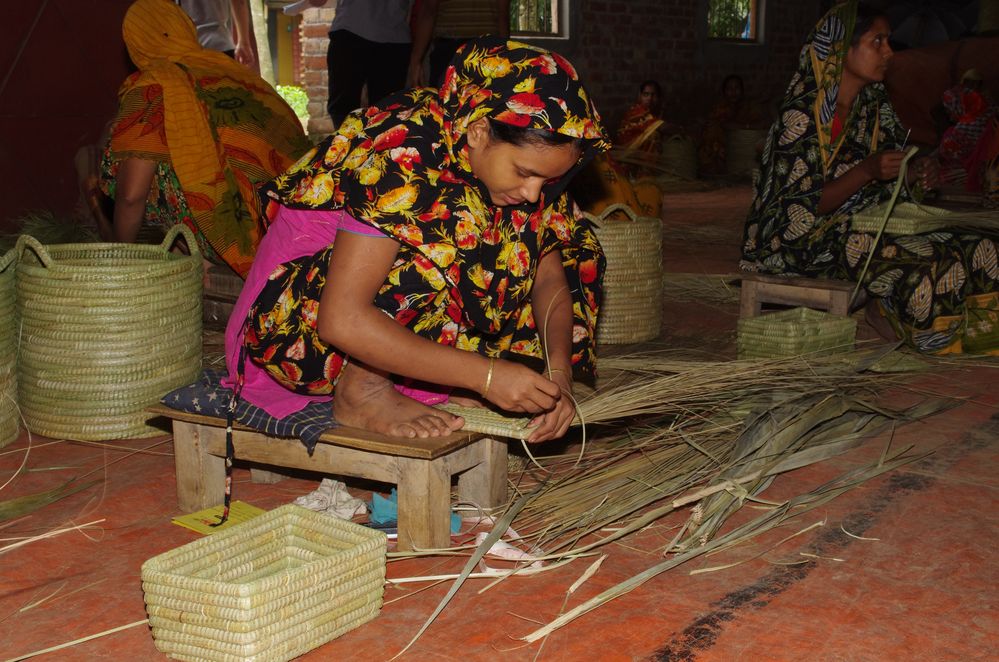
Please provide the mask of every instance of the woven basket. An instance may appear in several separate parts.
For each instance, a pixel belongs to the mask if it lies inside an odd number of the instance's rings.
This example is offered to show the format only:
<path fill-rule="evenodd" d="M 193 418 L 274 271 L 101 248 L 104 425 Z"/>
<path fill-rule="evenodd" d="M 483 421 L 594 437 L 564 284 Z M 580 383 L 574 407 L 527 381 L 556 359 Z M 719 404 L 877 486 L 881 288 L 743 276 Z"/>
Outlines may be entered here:
<path fill-rule="evenodd" d="M 294 505 L 284 505 L 258 517 L 147 560 L 140 572 L 154 643 L 160 651 L 178 660 L 237 661 L 286 661 L 303 654 L 378 616 L 381 606 L 386 563 L 386 536 L 381 532 Z"/>
<path fill-rule="evenodd" d="M 795 356 L 803 354 L 843 352 L 853 348 L 857 323 L 851 318 L 800 307 L 788 310 L 740 320 L 737 325 L 737 347 L 739 359 L 772 358 Z"/>
<path fill-rule="evenodd" d="M 199 376 L 201 360 L 202 257 L 190 229 L 177 224 L 159 245 L 98 243 L 43 245 L 30 236 L 21 236 L 16 250 L 20 258 L 16 271 L 17 311 L 22 324 L 17 371 L 19 403 L 28 429 L 44 436 L 85 440 L 136 438 L 162 434 L 162 430 L 147 425 L 146 408 L 172 389 L 193 382 Z M 189 256 L 172 253 L 169 249 L 181 233 L 194 252 Z"/>
<path fill-rule="evenodd" d="M 597 217 L 585 214 L 595 225 L 595 230 L 605 254 L 607 263 L 603 281 L 603 299 L 596 332 L 597 344 L 618 344 L 644 342 L 658 337 L 661 329 L 662 315 L 662 227 L 659 218 L 639 217 L 626 205 L 616 204 L 608 207 Z M 630 220 L 608 220 L 608 215 L 621 210 Z"/>
<path fill-rule="evenodd" d="M 738 128 L 729 128 L 726 133 L 726 148 L 725 157 L 727 174 L 742 177 L 751 177 L 758 164 L 757 146 L 766 136 L 767 130 Z"/>
<path fill-rule="evenodd" d="M 900 235 L 910 235 L 930 232 L 954 224 L 947 219 L 953 214 L 949 210 L 910 202 L 898 202 L 894 207 L 884 229 L 885 234 Z M 851 230 L 876 234 L 880 231 L 887 203 L 864 209 L 850 217 Z"/>
<path fill-rule="evenodd" d="M 0 257 L 0 449 L 17 438 L 20 430 L 17 394 L 16 359 L 17 351 L 16 337 L 17 333 L 17 323 L 15 305 L 15 249 Z"/>
<path fill-rule="evenodd" d="M 676 134 L 665 139 L 662 144 L 660 161 L 663 168 L 679 176 L 689 179 L 696 179 L 698 166 L 696 145 L 691 137 L 680 134 Z"/>

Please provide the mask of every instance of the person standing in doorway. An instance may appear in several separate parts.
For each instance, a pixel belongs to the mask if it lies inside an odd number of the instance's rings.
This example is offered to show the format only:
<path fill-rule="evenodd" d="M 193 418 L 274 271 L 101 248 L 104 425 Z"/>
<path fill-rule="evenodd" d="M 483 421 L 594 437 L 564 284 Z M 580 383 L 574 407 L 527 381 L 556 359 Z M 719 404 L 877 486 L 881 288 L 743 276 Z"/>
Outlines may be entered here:
<path fill-rule="evenodd" d="M 439 86 L 445 70 L 460 45 L 472 38 L 488 34 L 504 38 L 509 37 L 510 13 L 510 0 L 420 0 L 417 4 L 413 22 L 413 45 L 407 78 L 407 87 L 430 86 Z M 429 79 L 422 64 L 431 45 L 429 60 Z"/>
<path fill-rule="evenodd" d="M 330 28 L 327 61 L 329 93 L 327 107 L 335 129 L 350 112 L 361 107 L 362 90 L 367 86 L 367 100 L 369 105 L 404 87 L 411 46 L 409 19 L 412 0 L 332 0 L 332 4 L 327 0 L 308 0 L 313 7 L 334 6 L 335 14 Z"/>

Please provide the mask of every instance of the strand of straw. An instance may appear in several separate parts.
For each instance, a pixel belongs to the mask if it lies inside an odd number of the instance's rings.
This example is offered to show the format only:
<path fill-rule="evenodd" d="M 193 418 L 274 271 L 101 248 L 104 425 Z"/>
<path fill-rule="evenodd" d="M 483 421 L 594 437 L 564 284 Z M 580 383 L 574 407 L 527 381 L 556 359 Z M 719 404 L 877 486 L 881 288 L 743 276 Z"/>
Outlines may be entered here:
<path fill-rule="evenodd" d="M 17 662 L 44 654 L 61 650 L 98 638 L 112 634 L 141 625 L 148 624 L 148 619 L 143 619 L 138 621 L 90 635 L 62 644 L 11 658 L 4 662 Z"/>
<path fill-rule="evenodd" d="M 552 370 L 550 366 L 547 347 L 548 347 L 547 336 L 548 324 L 553 307 L 557 297 L 568 290 L 568 284 L 559 289 L 556 294 L 549 303 L 545 316 L 545 332 L 542 344 L 545 363 L 548 368 L 548 378 L 552 379 Z M 586 447 L 586 424 L 578 403 L 572 395 L 563 391 L 564 395 L 569 398 L 572 402 L 576 417 L 579 419 L 581 428 L 581 445 L 579 454 L 574 467 L 578 466 L 584 455 Z M 537 461 L 527 448 L 526 440 L 521 440 L 525 451 L 535 465 L 546 471 Z M 571 375 L 568 375 L 570 382 L 572 381 Z"/>
<path fill-rule="evenodd" d="M 24 451 L 24 456 L 20 466 L 14 472 L 10 478 L 2 485 L 0 485 L 0 491 L 5 488 L 22 472 L 27 463 L 28 458 L 32 449 L 33 441 L 31 432 L 17 402 L 9 394 L 3 394 L 12 403 L 15 408 L 27 434 L 27 438 L 28 444 Z"/>
<path fill-rule="evenodd" d="M 892 195 L 885 209 L 881 223 L 872 244 L 863 268 L 858 276 L 856 285 L 850 299 L 850 306 L 854 302 L 862 286 L 863 281 L 879 242 L 887 225 L 889 218 L 906 179 L 908 162 L 918 150 L 915 146 L 909 148 L 901 164 Z"/>
<path fill-rule="evenodd" d="M 25 539 L 0 548 L 0 555 L 30 543 L 56 536 L 65 533 L 78 530 L 104 522 L 107 518 L 102 518 L 87 523 L 62 529 L 53 530 L 41 535 Z"/>

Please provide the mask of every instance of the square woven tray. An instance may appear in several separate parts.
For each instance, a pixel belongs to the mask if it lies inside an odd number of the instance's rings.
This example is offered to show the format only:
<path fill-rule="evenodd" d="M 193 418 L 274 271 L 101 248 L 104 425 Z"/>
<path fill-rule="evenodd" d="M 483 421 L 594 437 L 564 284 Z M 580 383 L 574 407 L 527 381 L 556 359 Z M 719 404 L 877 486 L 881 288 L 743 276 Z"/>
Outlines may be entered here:
<path fill-rule="evenodd" d="M 145 599 L 155 646 L 170 657 L 181 660 L 236 661 L 286 661 L 303 654 L 374 618 L 380 612 L 385 572 L 386 536 L 381 532 L 294 505 L 285 505 L 251 520 L 151 558 L 143 564 L 141 574 Z"/>
<path fill-rule="evenodd" d="M 851 318 L 835 315 L 806 308 L 793 309 L 740 320 L 738 324 L 737 345 L 739 359 L 790 357 L 810 353 L 846 351 L 854 347 L 857 322 Z"/>

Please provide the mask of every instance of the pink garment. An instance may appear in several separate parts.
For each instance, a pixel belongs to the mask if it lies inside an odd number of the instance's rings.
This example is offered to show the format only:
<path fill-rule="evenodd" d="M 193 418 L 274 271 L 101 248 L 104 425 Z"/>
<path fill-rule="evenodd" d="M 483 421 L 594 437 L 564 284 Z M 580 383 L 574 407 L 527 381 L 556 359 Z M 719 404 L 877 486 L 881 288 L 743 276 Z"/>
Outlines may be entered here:
<path fill-rule="evenodd" d="M 276 266 L 292 260 L 311 255 L 334 243 L 338 229 L 370 236 L 386 236 L 378 230 L 354 218 L 342 210 L 328 211 L 290 209 L 282 206 L 259 246 L 239 297 L 226 327 L 225 340 L 226 363 L 229 376 L 223 382 L 223 386 L 233 387 L 243 335 L 243 326 L 250 309 L 265 286 L 271 273 Z M 265 370 L 247 359 L 244 364 L 244 383 L 241 394 L 244 399 L 276 418 L 283 418 L 301 409 L 312 402 L 333 400 L 331 396 L 310 396 L 295 393 L 283 387 L 270 377 Z M 427 405 L 448 401 L 447 393 L 439 390 L 430 391 L 412 387 L 412 382 L 395 387 L 402 393 Z M 424 384 L 429 388 L 442 388 Z"/>

